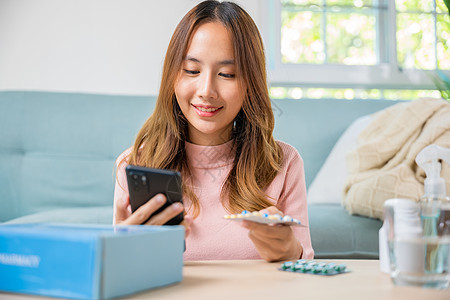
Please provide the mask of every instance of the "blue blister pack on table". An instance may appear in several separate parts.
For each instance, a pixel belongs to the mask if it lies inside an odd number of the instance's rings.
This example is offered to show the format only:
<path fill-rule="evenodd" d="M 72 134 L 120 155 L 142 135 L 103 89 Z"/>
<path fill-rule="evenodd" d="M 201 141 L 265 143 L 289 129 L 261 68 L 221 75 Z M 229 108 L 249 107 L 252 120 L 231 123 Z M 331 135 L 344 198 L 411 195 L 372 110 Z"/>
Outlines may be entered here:
<path fill-rule="evenodd" d="M 285 262 L 280 266 L 279 270 L 284 271 L 307 274 L 320 275 L 325 275 L 329 276 L 332 275 L 336 275 L 351 272 L 347 268 L 345 264 L 340 264 L 323 262 L 311 260 L 307 260 L 301 259 L 301 260 Z"/>

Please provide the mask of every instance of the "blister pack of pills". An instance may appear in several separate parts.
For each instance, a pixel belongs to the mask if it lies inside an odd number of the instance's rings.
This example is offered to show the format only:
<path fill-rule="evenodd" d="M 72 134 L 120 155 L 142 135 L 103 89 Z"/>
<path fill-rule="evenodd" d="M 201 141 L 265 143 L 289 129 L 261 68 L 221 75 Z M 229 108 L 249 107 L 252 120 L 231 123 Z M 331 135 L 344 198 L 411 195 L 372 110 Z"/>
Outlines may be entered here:
<path fill-rule="evenodd" d="M 291 261 L 283 263 L 279 269 L 279 270 L 284 271 L 307 274 L 320 275 L 324 275 L 328 276 L 332 275 L 336 275 L 351 272 L 347 268 L 345 264 L 340 264 L 323 262 L 312 260 L 306 260 L 302 259 L 295 261 Z"/>
<path fill-rule="evenodd" d="M 246 220 L 266 224 L 278 224 L 292 226 L 303 226 L 300 221 L 287 215 L 283 216 L 276 214 L 271 215 L 263 213 L 257 211 L 253 212 L 249 212 L 244 210 L 241 214 L 233 214 L 225 215 L 224 218 L 229 220 L 238 221 Z"/>

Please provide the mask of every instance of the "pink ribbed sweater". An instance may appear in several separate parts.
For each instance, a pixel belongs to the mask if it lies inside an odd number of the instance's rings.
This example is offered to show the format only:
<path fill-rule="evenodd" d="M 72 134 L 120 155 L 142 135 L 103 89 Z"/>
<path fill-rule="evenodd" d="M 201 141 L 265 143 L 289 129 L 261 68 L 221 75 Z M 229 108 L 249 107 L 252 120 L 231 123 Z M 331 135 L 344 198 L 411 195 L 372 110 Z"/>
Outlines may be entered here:
<path fill-rule="evenodd" d="M 194 260 L 256 259 L 261 259 L 248 235 L 248 230 L 240 226 L 239 222 L 230 221 L 223 218 L 228 213 L 223 207 L 220 201 L 221 188 L 224 181 L 231 168 L 233 161 L 232 141 L 216 146 L 204 146 L 196 145 L 186 142 L 186 150 L 188 161 L 194 184 L 194 190 L 200 202 L 201 209 L 200 214 L 193 222 L 190 235 L 186 238 L 186 250 L 184 254 L 185 261 Z M 294 147 L 282 142 L 278 142 L 284 152 L 284 160 L 282 168 L 272 182 L 264 191 L 276 206 L 285 214 L 300 220 L 303 224 L 308 226 L 308 219 L 305 182 L 302 159 Z M 302 258 L 312 259 L 314 255 L 311 243 L 309 227 L 293 227 L 295 236 L 300 242 L 303 248 Z M 128 195 L 125 171 L 126 163 L 121 163 L 118 167 L 114 201 L 118 201 Z M 131 152 L 129 148 L 117 158 L 118 163 Z M 183 199 L 187 210 L 190 203 L 188 199 Z"/>

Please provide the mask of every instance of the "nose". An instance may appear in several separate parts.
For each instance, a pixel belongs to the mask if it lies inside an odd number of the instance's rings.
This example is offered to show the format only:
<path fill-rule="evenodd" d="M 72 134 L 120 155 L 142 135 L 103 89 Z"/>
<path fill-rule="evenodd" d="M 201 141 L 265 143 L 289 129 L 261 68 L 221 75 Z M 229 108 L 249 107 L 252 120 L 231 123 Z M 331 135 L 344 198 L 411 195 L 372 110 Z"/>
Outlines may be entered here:
<path fill-rule="evenodd" d="M 198 93 L 201 98 L 206 99 L 216 98 L 217 96 L 217 89 L 213 74 L 207 73 L 205 71 L 199 79 Z"/>

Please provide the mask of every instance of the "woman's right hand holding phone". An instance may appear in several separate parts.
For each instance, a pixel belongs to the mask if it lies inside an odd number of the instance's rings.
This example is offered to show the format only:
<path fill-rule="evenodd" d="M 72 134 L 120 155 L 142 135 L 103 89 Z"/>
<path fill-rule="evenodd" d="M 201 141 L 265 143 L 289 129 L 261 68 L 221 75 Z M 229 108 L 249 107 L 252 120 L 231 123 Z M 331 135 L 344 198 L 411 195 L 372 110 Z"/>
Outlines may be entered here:
<path fill-rule="evenodd" d="M 161 194 L 157 194 L 152 198 L 140 207 L 133 213 L 131 212 L 129 196 L 116 202 L 115 217 L 114 225 L 138 225 L 142 224 L 156 211 L 165 204 L 167 200 L 165 195 Z M 184 210 L 182 203 L 176 202 L 167 207 L 166 209 L 150 218 L 144 225 L 162 225 L 176 216 Z M 183 221 L 179 224 L 185 226 L 185 236 L 187 237 L 190 232 L 190 226 L 192 222 L 192 217 L 185 215 Z"/>

